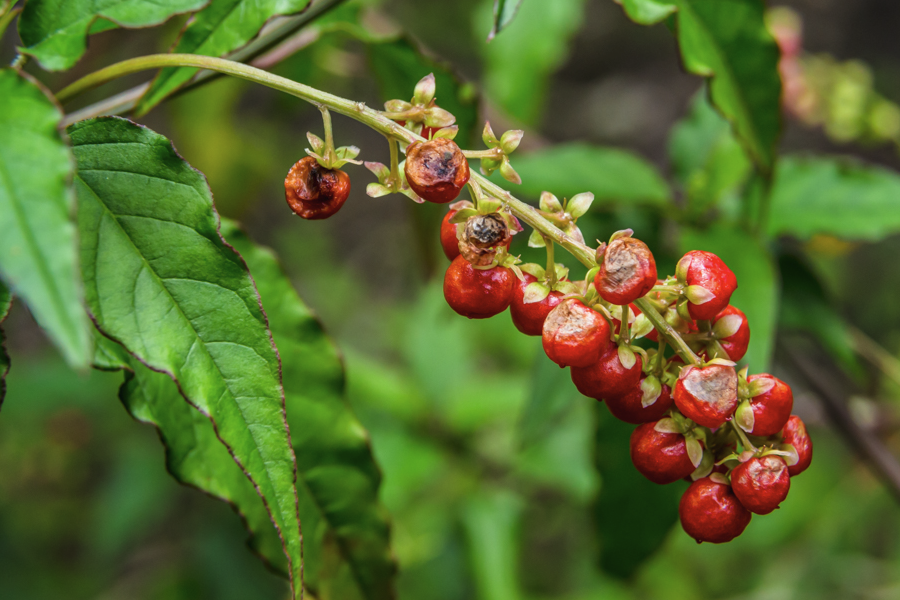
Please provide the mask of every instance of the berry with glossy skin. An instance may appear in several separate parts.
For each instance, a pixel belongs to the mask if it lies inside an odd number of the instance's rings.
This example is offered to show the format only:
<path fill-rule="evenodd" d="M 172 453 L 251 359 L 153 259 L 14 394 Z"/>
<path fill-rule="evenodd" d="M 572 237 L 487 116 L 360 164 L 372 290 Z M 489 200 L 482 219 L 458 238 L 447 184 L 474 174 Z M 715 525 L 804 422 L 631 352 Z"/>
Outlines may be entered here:
<path fill-rule="evenodd" d="M 642 403 L 643 391 L 639 385 L 635 388 L 621 396 L 606 396 L 605 401 L 611 413 L 618 419 L 631 424 L 639 424 L 653 422 L 663 418 L 673 403 L 669 386 L 661 383 L 661 393 L 654 403 L 644 407 Z"/>
<path fill-rule="evenodd" d="M 797 464 L 788 467 L 788 472 L 792 477 L 801 473 L 807 469 L 811 463 L 813 451 L 812 441 L 807 432 L 803 422 L 797 415 L 791 415 L 782 431 L 783 442 L 787 444 L 791 444 L 796 450 L 799 456 L 799 460 Z"/>
<path fill-rule="evenodd" d="M 733 273 L 718 256 L 709 252 L 695 250 L 687 253 L 683 259 L 689 261 L 686 271 L 686 276 L 685 280 L 687 285 L 698 285 L 712 293 L 713 298 L 702 304 L 688 303 L 688 311 L 694 320 L 711 320 L 721 311 L 728 306 L 732 294 L 737 287 L 737 280 Z"/>
<path fill-rule="evenodd" d="M 738 499 L 745 508 L 756 514 L 770 514 L 787 497 L 790 486 L 790 477 L 787 466 L 782 458 L 776 455 L 768 455 L 760 458 L 754 457 L 734 468 L 731 475 L 732 488 Z"/>
<path fill-rule="evenodd" d="M 656 422 L 649 422 L 641 425 L 635 429 L 630 438 L 630 452 L 632 461 L 637 470 L 649 480 L 658 484 L 668 484 L 690 475 L 696 469 L 688 456 L 684 435 L 676 433 L 660 432 L 655 429 Z"/>
<path fill-rule="evenodd" d="M 648 293 L 657 282 L 657 271 L 654 257 L 645 243 L 637 239 L 627 236 L 614 239 L 605 250 L 600 268 L 594 280 L 596 290 L 603 299 L 615 305 L 626 305 Z"/>
<path fill-rule="evenodd" d="M 451 261 L 460 255 L 457 236 L 456 232 L 457 228 L 456 224 L 449 222 L 458 211 L 451 209 L 443 218 L 440 229 L 440 239 L 443 251 L 445 255 Z"/>
<path fill-rule="evenodd" d="M 409 145 L 406 152 L 405 173 L 409 185 L 421 198 L 434 203 L 447 203 L 455 199 L 468 181 L 470 175 L 468 162 L 460 149 L 453 141 L 446 138 L 437 138 L 427 142 L 415 142 Z"/>
<path fill-rule="evenodd" d="M 610 328 L 605 318 L 576 299 L 569 299 L 560 303 L 548 313 L 543 325 L 542 334 L 543 347 L 548 357 L 562 367 L 568 366 L 579 367 L 590 365 L 598 361 L 602 353 L 610 344 Z"/>
<path fill-rule="evenodd" d="M 684 367 L 674 389 L 674 401 L 679 410 L 686 416 L 698 424 L 710 428 L 717 428 L 732 416 L 738 404 L 738 377 L 733 367 L 715 364 L 702 367 Z"/>
<path fill-rule="evenodd" d="M 502 312 L 509 306 L 517 278 L 510 269 L 499 266 L 484 270 L 476 269 L 461 256 L 455 258 L 445 273 L 443 290 L 445 299 L 454 311 L 469 318 L 477 319 L 490 317 Z"/>
<path fill-rule="evenodd" d="M 510 305 L 510 313 L 514 324 L 519 331 L 530 336 L 542 336 L 544 323 L 548 315 L 562 300 L 563 294 L 557 291 L 551 291 L 546 298 L 538 302 L 524 303 L 524 290 L 528 285 L 538 280 L 532 275 L 525 273 L 522 281 L 517 280 Z"/>
<path fill-rule="evenodd" d="M 693 482 L 681 498 L 679 512 L 683 530 L 698 542 L 724 543 L 733 539 L 742 533 L 750 521 L 753 515 L 739 502 L 730 485 L 713 480 L 709 476 Z"/>
<path fill-rule="evenodd" d="M 751 398 L 750 402 L 754 417 L 754 425 L 751 434 L 759 436 L 768 436 L 776 434 L 783 429 L 791 415 L 793 404 L 793 397 L 791 388 L 781 380 L 769 374 L 757 374 L 748 376 L 748 382 L 753 382 L 757 380 L 767 380 L 775 384 L 769 390 L 757 396 Z"/>
<path fill-rule="evenodd" d="M 642 361 L 640 355 L 636 355 L 636 362 L 630 369 L 626 369 L 619 359 L 617 345 L 610 343 L 597 362 L 585 367 L 572 367 L 571 372 L 571 377 L 577 388 L 583 395 L 600 401 L 608 397 L 624 395 L 638 385 L 641 377 Z"/>
<path fill-rule="evenodd" d="M 718 340 L 720 344 L 732 361 L 739 361 L 746 353 L 749 345 L 750 335 L 750 331 L 747 319 L 744 313 L 739 309 L 733 306 L 729 305 L 715 316 L 713 326 L 720 320 L 731 315 L 735 315 L 741 319 L 741 323 L 737 331 L 731 335 Z"/>
<path fill-rule="evenodd" d="M 350 190 L 350 179 L 346 173 L 338 169 L 325 169 L 312 157 L 306 157 L 294 164 L 285 179 L 285 196 L 288 204 L 295 214 L 305 219 L 314 220 L 328 218 L 337 212 L 348 198 Z"/>

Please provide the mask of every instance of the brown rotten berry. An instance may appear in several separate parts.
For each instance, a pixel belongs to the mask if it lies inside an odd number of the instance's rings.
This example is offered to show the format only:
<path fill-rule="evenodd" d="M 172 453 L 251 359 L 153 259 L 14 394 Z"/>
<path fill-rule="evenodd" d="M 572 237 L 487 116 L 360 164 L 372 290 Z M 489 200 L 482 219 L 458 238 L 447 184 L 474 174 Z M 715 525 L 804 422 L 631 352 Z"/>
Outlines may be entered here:
<path fill-rule="evenodd" d="M 510 306 L 510 312 L 513 323 L 520 332 L 530 336 L 542 336 L 544 323 L 549 313 L 561 302 L 563 295 L 560 291 L 552 291 L 542 300 L 536 302 L 524 303 L 525 288 L 532 283 L 537 282 L 537 278 L 525 272 L 521 281 L 517 281 Z"/>
<path fill-rule="evenodd" d="M 642 369 L 642 359 L 639 354 L 635 356 L 635 363 L 629 368 L 625 368 L 621 361 L 617 344 L 609 344 L 598 361 L 585 367 L 572 367 L 571 372 L 571 378 L 577 389 L 585 396 L 599 400 L 614 396 L 622 396 L 639 385 Z"/>
<path fill-rule="evenodd" d="M 470 176 L 468 162 L 460 149 L 453 141 L 446 138 L 437 138 L 427 142 L 415 142 L 409 145 L 406 152 L 405 173 L 409 185 L 421 198 L 434 203 L 447 203 L 455 199 L 468 181 Z"/>
<path fill-rule="evenodd" d="M 446 271 L 443 288 L 445 299 L 454 311 L 471 319 L 488 318 L 504 311 L 510 304 L 515 283 L 517 279 L 514 273 L 506 267 L 498 266 L 488 269 L 477 269 L 462 257 L 457 256 Z"/>
<path fill-rule="evenodd" d="M 679 514 L 683 529 L 698 542 L 725 543 L 741 534 L 749 523 L 752 515 L 740 502 L 729 484 L 714 479 L 722 476 L 720 474 L 695 480 L 682 497 L 679 506 Z"/>
<path fill-rule="evenodd" d="M 807 469 L 811 463 L 813 451 L 812 441 L 808 434 L 803 422 L 797 415 L 791 415 L 782 432 L 783 442 L 792 445 L 798 453 L 799 460 L 796 464 L 788 467 L 788 472 L 792 477 L 801 473 Z"/>
<path fill-rule="evenodd" d="M 787 466 L 781 457 L 774 455 L 768 455 L 760 458 L 754 457 L 734 468 L 731 475 L 732 487 L 734 492 L 738 499 L 745 508 L 756 514 L 768 514 L 775 510 L 788 494 L 790 486 L 790 477 Z"/>
<path fill-rule="evenodd" d="M 294 164 L 285 179 L 285 191 L 287 203 L 294 213 L 305 219 L 314 220 L 328 218 L 337 212 L 348 198 L 350 190 L 350 179 L 346 173 L 338 169 L 325 169 L 312 157 L 306 157 Z"/>
<path fill-rule="evenodd" d="M 613 240 L 605 250 L 600 268 L 594 280 L 597 291 L 604 300 L 616 305 L 626 305 L 648 293 L 657 282 L 657 272 L 654 257 L 645 243 L 637 239 L 625 236 Z"/>
<path fill-rule="evenodd" d="M 649 422 L 641 425 L 635 429 L 630 438 L 630 453 L 632 461 L 637 470 L 649 480 L 658 484 L 669 484 L 690 475 L 695 469 L 689 457 L 684 435 L 678 433 L 662 432 L 655 429 L 657 422 Z"/>
<path fill-rule="evenodd" d="M 560 366 L 584 367 L 597 362 L 603 352 L 610 344 L 610 329 L 607 320 L 597 312 L 575 299 L 569 299 L 561 303 L 550 311 L 544 322 L 542 333 L 543 347 L 548 357 Z"/>
<path fill-rule="evenodd" d="M 704 367 L 684 367 L 674 389 L 674 402 L 681 412 L 696 423 L 709 428 L 717 428 L 732 416 L 738 404 L 738 377 L 733 367 L 719 364 L 711 364 Z"/>
<path fill-rule="evenodd" d="M 492 262 L 496 254 L 497 249 L 501 246 L 509 247 L 512 235 L 508 226 L 502 217 L 497 212 L 485 215 L 479 214 L 468 218 L 465 223 L 462 242 L 458 244 L 459 253 L 475 266 L 486 266 Z"/>

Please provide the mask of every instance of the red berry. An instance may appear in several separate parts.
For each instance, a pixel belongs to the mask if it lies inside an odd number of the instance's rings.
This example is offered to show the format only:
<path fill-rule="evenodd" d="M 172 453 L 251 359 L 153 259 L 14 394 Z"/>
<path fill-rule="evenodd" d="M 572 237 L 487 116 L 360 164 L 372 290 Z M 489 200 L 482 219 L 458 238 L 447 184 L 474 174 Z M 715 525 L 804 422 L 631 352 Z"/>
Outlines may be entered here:
<path fill-rule="evenodd" d="M 656 422 L 649 422 L 641 425 L 635 429 L 630 438 L 630 452 L 632 461 L 637 470 L 649 480 L 658 484 L 668 484 L 690 475 L 695 469 L 688 455 L 684 435 L 676 433 L 660 432 L 655 429 Z"/>
<path fill-rule="evenodd" d="M 325 169 L 312 157 L 306 157 L 294 164 L 285 179 L 285 192 L 286 200 L 293 212 L 305 219 L 314 220 L 328 218 L 337 212 L 348 198 L 350 190 L 350 179 L 346 173 L 338 169 Z"/>
<path fill-rule="evenodd" d="M 751 519 L 751 513 L 741 504 L 728 484 L 715 481 L 708 476 L 693 482 L 680 499 L 679 513 L 683 529 L 698 542 L 724 543 L 733 539 L 742 533 Z"/>
<path fill-rule="evenodd" d="M 528 285 L 537 281 L 535 277 L 525 272 L 523 281 L 517 280 L 510 305 L 510 313 L 514 324 L 519 331 L 529 336 L 542 336 L 544 323 L 549 313 L 561 302 L 563 294 L 557 291 L 551 291 L 546 298 L 538 302 L 524 303 L 524 290 Z"/>
<path fill-rule="evenodd" d="M 630 369 L 626 369 L 619 359 L 617 345 L 611 343 L 601 355 L 598 361 L 586 367 L 572 367 L 571 372 L 571 377 L 577 389 L 585 396 L 599 400 L 610 397 L 623 395 L 639 384 L 642 367 L 642 360 L 639 354 L 635 356 L 636 360 L 634 365 Z"/>
<path fill-rule="evenodd" d="M 630 391 L 620 396 L 606 396 L 605 401 L 611 413 L 617 418 L 628 423 L 636 424 L 647 423 L 661 419 L 671 407 L 673 403 L 669 387 L 661 383 L 661 393 L 654 403 L 644 407 L 642 403 L 643 391 L 639 385 Z"/>
<path fill-rule="evenodd" d="M 646 335 L 645 338 L 654 342 L 658 342 L 658 331 L 654 328 L 651 332 Z M 621 321 L 613 317 L 612 322 L 613 330 L 617 333 L 620 329 L 621 325 Z M 636 317 L 643 313 L 636 305 L 632 304 L 629 307 Z"/>
<path fill-rule="evenodd" d="M 455 199 L 468 181 L 470 175 L 468 162 L 460 149 L 453 141 L 446 138 L 437 138 L 427 142 L 414 142 L 408 146 L 405 164 L 405 175 L 410 186 L 421 198 L 434 203 L 447 203 Z"/>
<path fill-rule="evenodd" d="M 603 299 L 615 305 L 626 305 L 648 293 L 657 282 L 657 272 L 654 257 L 645 243 L 637 239 L 627 236 L 614 239 L 605 250 L 600 268 L 594 280 L 596 290 Z"/>
<path fill-rule="evenodd" d="M 440 237 L 441 243 L 444 253 L 450 261 L 454 260 L 460 254 L 458 244 L 458 240 L 456 232 L 457 228 L 456 224 L 449 222 L 458 211 L 451 209 L 443 218 L 440 229 Z"/>
<path fill-rule="evenodd" d="M 793 397 L 791 388 L 781 380 L 769 374 L 756 374 L 748 377 L 748 382 L 762 379 L 772 381 L 774 385 L 771 389 L 757 396 L 751 398 L 750 402 L 754 417 L 754 425 L 751 434 L 763 437 L 773 435 L 782 430 L 790 417 L 793 406 Z"/>
<path fill-rule="evenodd" d="M 750 336 L 750 331 L 747 319 L 744 313 L 739 309 L 733 306 L 729 305 L 715 316 L 713 325 L 726 316 L 735 315 L 741 319 L 741 323 L 737 331 L 730 336 L 718 340 L 720 344 L 732 361 L 739 361 L 746 353 L 748 348 Z"/>
<path fill-rule="evenodd" d="M 509 306 L 517 278 L 510 269 L 498 266 L 488 269 L 476 269 L 462 257 L 455 258 L 445 273 L 443 290 L 445 299 L 454 311 L 469 318 L 487 318 L 502 312 Z"/>
<path fill-rule="evenodd" d="M 733 367 L 723 365 L 713 364 L 703 367 L 684 367 L 674 389 L 674 401 L 680 411 L 699 425 L 716 429 L 732 416 L 738 404 L 738 397 L 737 393 L 738 379 Z"/>
<path fill-rule="evenodd" d="M 560 303 L 550 311 L 544 322 L 542 333 L 543 347 L 548 357 L 562 367 L 569 366 L 587 366 L 598 361 L 602 353 L 610 344 L 610 328 L 605 318 L 576 299 L 570 299 Z"/>
<path fill-rule="evenodd" d="M 782 434 L 784 443 L 791 444 L 796 450 L 799 456 L 799 460 L 797 464 L 788 467 L 788 472 L 792 477 L 801 473 L 807 469 L 811 463 L 813 451 L 812 441 L 807 432 L 803 422 L 797 415 L 791 415 L 783 429 Z"/>
<path fill-rule="evenodd" d="M 686 285 L 697 285 L 702 287 L 713 294 L 713 298 L 702 304 L 688 303 L 688 311 L 694 320 L 711 320 L 728 305 L 732 294 L 737 287 L 737 280 L 733 273 L 718 256 L 709 252 L 695 250 L 688 252 L 684 257 L 690 261 L 686 271 Z"/>
<path fill-rule="evenodd" d="M 777 455 L 768 455 L 760 458 L 754 457 L 734 468 L 731 475 L 732 486 L 734 493 L 745 508 L 756 514 L 768 514 L 777 508 L 780 503 L 787 497 L 790 486 L 790 477 L 786 463 Z"/>

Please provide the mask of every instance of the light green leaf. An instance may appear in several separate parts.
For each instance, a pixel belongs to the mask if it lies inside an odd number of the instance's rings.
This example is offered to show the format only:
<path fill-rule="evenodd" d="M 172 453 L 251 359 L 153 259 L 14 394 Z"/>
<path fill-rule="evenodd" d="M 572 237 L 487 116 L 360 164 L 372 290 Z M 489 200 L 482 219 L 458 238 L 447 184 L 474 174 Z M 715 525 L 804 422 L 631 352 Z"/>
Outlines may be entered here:
<path fill-rule="evenodd" d="M 172 51 L 176 53 L 188 53 L 219 57 L 239 49 L 252 40 L 269 20 L 278 15 L 287 15 L 299 12 L 306 8 L 311 0 L 211 0 L 208 6 L 196 14 L 184 30 L 181 37 Z M 182 67 L 161 69 L 161 71 L 136 107 L 137 114 L 144 115 L 165 98 L 188 81 L 197 73 L 198 69 Z"/>
<path fill-rule="evenodd" d="M 535 152 L 515 156 L 513 162 L 524 181 L 514 192 L 525 196 L 538 196 L 547 189 L 557 196 L 571 198 L 579 193 L 587 191 L 594 193 L 593 208 L 624 204 L 660 206 L 666 204 L 671 196 L 669 188 L 654 166 L 642 158 L 627 151 L 578 143 L 559 145 Z"/>
<path fill-rule="evenodd" d="M 5 380 L 10 368 L 10 358 L 4 346 L 5 339 L 5 335 L 2 329 L 0 329 L 0 408 L 2 408 L 3 401 L 5 397 L 6 389 L 6 382 Z M 12 297 L 7 288 L 0 281 L 0 325 L 8 315 L 11 305 Z"/>
<path fill-rule="evenodd" d="M 100 331 L 121 343 L 134 357 L 152 369 L 172 376 L 185 398 L 216 425 L 218 435 L 263 498 L 282 537 L 296 596 L 300 597 L 301 543 L 295 482 L 295 462 L 285 416 L 279 361 L 254 284 L 241 257 L 220 238 L 218 218 L 204 177 L 181 159 L 166 138 L 121 118 L 102 118 L 79 122 L 68 128 L 78 166 L 76 186 L 86 301 Z"/>
<path fill-rule="evenodd" d="M 746 315 L 751 333 L 748 351 L 741 363 L 750 365 L 751 372 L 757 373 L 767 371 L 772 353 L 778 310 L 780 283 L 778 272 L 770 254 L 756 239 L 741 230 L 722 225 L 703 231 L 691 229 L 683 229 L 680 244 L 681 251 L 704 250 L 718 255 L 734 273 L 739 285 L 729 302 L 743 311 Z"/>
<path fill-rule="evenodd" d="M 876 241 L 900 230 L 900 175 L 895 171 L 872 165 L 866 165 L 850 159 L 830 157 L 801 157 L 794 156 L 783 159 L 779 164 L 771 194 L 771 212 L 768 230 L 771 235 L 791 235 L 805 240 L 817 234 L 833 235 L 844 239 Z"/>
<path fill-rule="evenodd" d="M 520 600 L 522 596 L 518 576 L 519 527 L 523 506 L 522 499 L 507 491 L 488 491 L 471 495 L 462 508 L 461 520 L 468 540 L 471 566 L 480 600 Z"/>
<path fill-rule="evenodd" d="M 256 282 L 282 362 L 282 372 L 288 418 L 294 448 L 297 459 L 299 508 L 304 535 L 304 584 L 316 597 L 376 600 L 395 598 L 394 583 L 396 568 L 389 545 L 389 521 L 378 499 L 381 475 L 372 455 L 367 433 L 353 413 L 344 396 L 345 380 L 343 364 L 338 350 L 324 332 L 320 323 L 298 296 L 271 251 L 255 245 L 232 224 L 224 222 L 221 233 L 244 258 Z"/>
<path fill-rule="evenodd" d="M 27 304 L 32 314 L 71 365 L 87 366 L 90 359 L 89 325 L 81 303 L 82 296 L 78 272 L 75 227 L 71 220 L 74 198 L 69 185 L 73 169 L 71 154 L 57 128 L 62 116 L 61 111 L 33 81 L 9 68 L 0 71 L 0 213 L 0 276 L 12 292 Z"/>
<path fill-rule="evenodd" d="M 484 57 L 484 87 L 489 98 L 519 122 L 535 126 L 542 113 L 550 76 L 564 61 L 568 53 L 569 40 L 583 26 L 583 10 L 584 0 L 555 0 L 551 2 L 531 1 L 523 3 L 514 22 L 505 29 L 503 35 L 480 47 Z M 475 14 L 478 39 L 483 39 L 486 15 L 480 11 Z M 490 8 L 487 2 L 484 6 L 485 12 Z"/>
<path fill-rule="evenodd" d="M 133 28 L 146 27 L 161 24 L 173 15 L 198 10 L 210 0 L 29 0 L 25 5 L 18 24 L 19 33 L 24 45 L 22 51 L 35 57 L 46 70 L 64 70 L 72 67 L 85 52 L 87 33 L 96 31 L 91 26 L 99 19 L 105 19 L 103 29 L 110 29 L 110 21 L 122 27 Z"/>
<path fill-rule="evenodd" d="M 638 23 L 644 25 L 651 25 L 659 22 L 675 12 L 677 8 L 672 2 L 667 2 L 660 0 L 621 0 L 621 4 L 629 18 Z"/>
<path fill-rule="evenodd" d="M 503 29 L 512 22 L 516 15 L 523 0 L 494 0 L 493 9 L 493 26 L 488 36 L 487 41 L 489 42 Z"/>

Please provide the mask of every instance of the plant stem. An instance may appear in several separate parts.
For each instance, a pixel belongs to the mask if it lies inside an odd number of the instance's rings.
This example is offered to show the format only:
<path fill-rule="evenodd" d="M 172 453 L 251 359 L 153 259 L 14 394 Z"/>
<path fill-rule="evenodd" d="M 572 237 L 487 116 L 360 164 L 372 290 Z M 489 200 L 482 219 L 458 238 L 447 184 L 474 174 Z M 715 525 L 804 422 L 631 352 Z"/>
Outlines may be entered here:
<path fill-rule="evenodd" d="M 503 157 L 503 152 L 498 148 L 492 148 L 494 149 L 481 150 L 477 151 L 471 150 L 463 150 L 463 153 L 466 158 L 470 159 L 493 158 L 498 160 Z"/>
<path fill-rule="evenodd" d="M 745 433 L 733 419 L 729 422 L 739 437 L 743 445 L 745 450 L 750 450 L 755 452 L 758 449 L 750 442 Z"/>
<path fill-rule="evenodd" d="M 399 156 L 398 143 L 392 136 L 387 136 L 390 150 L 390 158 L 391 162 L 390 169 L 390 174 L 388 178 L 389 187 L 392 189 L 396 183 L 398 190 L 401 183 L 401 178 L 399 172 Z"/>
<path fill-rule="evenodd" d="M 633 302 L 646 316 L 658 331 L 681 357 L 685 360 L 686 364 L 700 366 L 700 359 L 688 346 L 682 338 L 663 317 L 650 302 L 647 298 L 639 298 Z"/>
<path fill-rule="evenodd" d="M 620 306 L 620 327 L 619 334 L 620 342 L 627 344 L 630 342 L 629 332 L 630 308 L 627 304 Z"/>
<path fill-rule="evenodd" d="M 547 265 L 545 273 L 548 285 L 552 290 L 557 281 L 554 253 L 554 244 L 553 240 L 546 237 L 543 237 L 545 244 L 547 256 Z"/>

